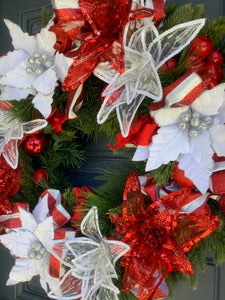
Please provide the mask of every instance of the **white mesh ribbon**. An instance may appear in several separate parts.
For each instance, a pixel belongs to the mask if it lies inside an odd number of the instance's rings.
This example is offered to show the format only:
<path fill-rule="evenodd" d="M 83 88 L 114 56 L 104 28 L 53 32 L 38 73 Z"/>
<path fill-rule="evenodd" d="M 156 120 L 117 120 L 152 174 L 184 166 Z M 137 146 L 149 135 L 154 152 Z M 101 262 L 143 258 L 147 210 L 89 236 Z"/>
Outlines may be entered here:
<path fill-rule="evenodd" d="M 113 283 L 112 278 L 118 278 L 114 267 L 116 261 L 129 250 L 129 246 L 121 242 L 112 240 L 107 240 L 102 237 L 99 227 L 98 220 L 97 208 L 93 207 L 82 221 L 81 230 L 85 237 L 76 238 L 67 240 L 56 241 L 53 250 L 54 254 L 57 258 L 57 251 L 63 247 L 65 254 L 63 258 L 59 258 L 64 265 L 68 270 L 62 278 L 60 284 L 58 285 L 48 293 L 48 296 L 55 299 L 73 299 L 92 300 L 96 299 L 101 300 L 117 300 L 119 291 Z"/>
<path fill-rule="evenodd" d="M 157 102 L 162 99 L 162 88 L 157 69 L 162 65 L 170 58 L 177 54 L 193 40 L 205 23 L 205 18 L 177 25 L 161 34 L 159 34 L 153 23 L 144 26 L 137 20 L 130 22 L 125 29 L 124 36 L 124 52 L 125 72 L 122 74 L 115 74 L 107 63 L 100 63 L 96 69 L 94 74 L 109 84 L 103 92 L 102 95 L 105 99 L 97 116 L 97 120 L 99 124 L 103 123 L 114 108 L 116 108 L 118 121 L 119 121 L 121 132 L 125 138 L 128 134 L 132 121 L 138 108 L 146 96 Z"/>

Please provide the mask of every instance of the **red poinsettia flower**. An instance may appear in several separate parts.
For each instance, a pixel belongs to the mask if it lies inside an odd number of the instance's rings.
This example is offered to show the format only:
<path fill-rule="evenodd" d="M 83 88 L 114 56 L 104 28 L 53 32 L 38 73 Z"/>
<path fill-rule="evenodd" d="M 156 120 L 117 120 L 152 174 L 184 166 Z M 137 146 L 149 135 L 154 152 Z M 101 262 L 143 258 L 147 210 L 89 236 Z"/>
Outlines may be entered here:
<path fill-rule="evenodd" d="M 194 248 L 199 241 L 208 235 L 220 225 L 220 222 L 216 216 L 200 215 L 192 213 L 191 214 L 185 213 L 179 214 L 180 209 L 186 202 L 192 190 L 186 188 L 168 195 L 157 201 L 146 208 L 143 200 L 139 181 L 136 173 L 131 173 L 126 185 L 123 201 L 123 214 L 119 215 L 111 216 L 111 220 L 117 227 L 116 235 L 122 237 L 121 241 L 130 246 L 130 251 L 124 257 L 121 263 L 125 269 L 122 286 L 123 291 L 134 291 L 138 289 L 138 297 L 142 300 L 148 300 L 168 296 L 169 289 L 165 288 L 165 284 L 164 280 L 171 271 L 179 270 L 189 275 L 193 275 L 193 269 L 185 254 L 187 252 Z M 170 207 L 172 202 L 177 204 L 175 209 Z"/>
<path fill-rule="evenodd" d="M 22 166 L 23 168 L 22 164 L 18 164 L 20 165 L 15 169 L 13 169 L 10 167 L 2 156 L 0 156 L 0 197 L 1 203 L 4 199 L 8 199 L 12 196 L 16 195 L 18 192 L 20 188 L 20 182 L 22 178 L 21 172 Z"/>
<path fill-rule="evenodd" d="M 51 28 L 56 34 L 63 45 L 62 50 L 67 50 L 68 42 L 68 38 L 73 43 L 79 41 L 82 43 L 77 50 L 72 50 L 65 55 L 75 58 L 73 63 L 69 70 L 67 77 L 63 84 L 63 89 L 66 90 L 76 89 L 79 85 L 87 79 L 100 61 L 108 60 L 118 72 L 124 72 L 123 51 L 122 40 L 123 30 L 125 26 L 130 20 L 153 16 L 153 10 L 141 7 L 136 7 L 131 9 L 132 0 L 78 0 L 77 7 L 71 8 L 64 3 L 65 7 L 56 1 L 55 6 L 55 15 L 56 13 L 55 24 Z"/>

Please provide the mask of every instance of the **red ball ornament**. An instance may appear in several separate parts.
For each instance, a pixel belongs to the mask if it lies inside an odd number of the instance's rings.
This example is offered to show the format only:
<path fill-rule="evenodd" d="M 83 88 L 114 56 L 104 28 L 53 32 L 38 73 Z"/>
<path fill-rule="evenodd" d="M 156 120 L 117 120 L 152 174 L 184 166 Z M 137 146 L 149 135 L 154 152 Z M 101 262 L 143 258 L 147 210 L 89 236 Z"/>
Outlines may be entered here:
<path fill-rule="evenodd" d="M 35 181 L 37 184 L 41 182 L 40 181 L 44 180 L 47 181 L 48 179 L 48 174 L 46 170 L 42 169 L 39 169 L 35 171 L 32 176 Z"/>
<path fill-rule="evenodd" d="M 171 58 L 165 62 L 159 69 L 159 71 L 164 72 L 168 72 L 176 69 L 177 67 L 178 62 L 177 61 L 175 58 Z"/>
<path fill-rule="evenodd" d="M 206 58 L 211 52 L 213 48 L 213 44 L 211 40 L 206 36 L 200 35 L 198 35 L 192 42 L 190 48 L 190 52 L 200 57 L 201 58 Z"/>
<path fill-rule="evenodd" d="M 201 76 L 208 90 L 212 89 L 213 88 L 218 84 L 217 80 L 213 77 L 212 77 L 209 75 L 205 75 Z"/>
<path fill-rule="evenodd" d="M 206 63 L 205 68 L 205 72 L 206 74 L 212 76 L 210 77 L 214 77 L 217 81 L 218 83 L 223 77 L 223 70 L 220 65 L 216 64 L 218 63 L 210 62 L 210 61 Z"/>
<path fill-rule="evenodd" d="M 178 168 L 178 164 L 177 161 L 173 170 L 173 178 L 176 183 L 182 187 L 196 188 L 195 187 L 195 186 L 191 180 L 186 177 L 185 178 L 184 171 Z"/>
<path fill-rule="evenodd" d="M 38 133 L 36 134 L 28 135 L 25 139 L 22 144 L 24 150 L 27 154 L 35 156 L 38 156 L 42 154 L 47 150 L 48 146 L 48 141 L 46 137 L 42 133 Z"/>
<path fill-rule="evenodd" d="M 220 65 L 221 63 L 222 65 L 223 60 L 223 56 L 218 50 L 214 50 L 214 48 L 206 59 L 208 61 L 216 63 Z"/>
<path fill-rule="evenodd" d="M 185 58 L 184 63 L 185 70 L 188 72 L 195 72 L 199 74 L 203 73 L 205 69 L 205 63 L 199 56 L 192 54 Z"/>

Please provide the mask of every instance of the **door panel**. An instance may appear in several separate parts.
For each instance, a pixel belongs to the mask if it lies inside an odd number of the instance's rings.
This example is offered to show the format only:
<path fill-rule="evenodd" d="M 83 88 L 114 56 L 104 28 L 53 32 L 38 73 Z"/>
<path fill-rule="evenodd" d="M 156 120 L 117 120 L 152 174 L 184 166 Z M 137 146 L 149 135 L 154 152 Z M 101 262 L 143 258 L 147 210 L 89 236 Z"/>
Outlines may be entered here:
<path fill-rule="evenodd" d="M 41 27 L 41 7 L 47 7 L 50 15 L 52 11 L 50 0 L 0 0 L 0 34 L 1 38 L 0 51 L 0 55 L 4 55 L 10 49 L 11 41 L 6 28 L 3 22 L 3 18 L 7 18 L 15 22 L 21 26 L 23 30 L 32 33 L 36 33 Z M 107 141 L 102 141 L 102 143 L 96 144 L 89 142 L 86 147 L 88 158 L 87 162 L 80 171 L 70 169 L 66 171 L 67 175 L 71 178 L 71 182 L 76 186 L 88 185 L 91 186 L 97 186 L 100 182 L 93 177 L 102 174 L 103 169 L 115 168 L 122 163 L 127 163 L 122 155 L 113 155 L 111 150 L 106 145 Z M 225 264 L 220 267 L 216 267 L 211 257 L 209 257 L 206 271 L 199 275 L 199 284 L 198 289 L 194 291 L 190 290 L 188 284 L 182 285 L 176 290 L 174 300 L 187 300 L 191 299 L 196 300 L 221 300 L 225 299 L 225 285 L 221 284 L 225 281 Z M 0 300 L 31 300 L 49 299 L 40 286 L 38 277 L 36 277 L 30 282 L 13 286 L 5 286 L 10 270 L 14 263 L 14 260 L 5 247 L 0 246 L 0 264 L 2 273 L 0 277 Z M 217 17 L 224 14 L 224 6 L 222 0 L 212 0 L 199 1 L 193 0 L 193 4 L 204 2 L 209 17 Z M 183 4 L 188 2 L 183 0 L 173 0 L 172 3 Z"/>

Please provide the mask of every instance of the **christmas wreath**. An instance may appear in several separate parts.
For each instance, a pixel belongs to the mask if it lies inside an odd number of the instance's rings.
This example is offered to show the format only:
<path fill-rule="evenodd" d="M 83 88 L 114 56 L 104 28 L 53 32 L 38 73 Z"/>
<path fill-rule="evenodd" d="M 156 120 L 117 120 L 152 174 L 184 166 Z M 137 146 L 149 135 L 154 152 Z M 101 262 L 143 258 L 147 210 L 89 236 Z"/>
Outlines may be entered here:
<path fill-rule="evenodd" d="M 35 275 L 39 275 L 41 285 L 52 299 L 140 299 L 145 300 L 167 298 L 176 282 L 185 278 L 190 280 L 195 285 L 197 272 L 206 266 L 206 251 L 212 251 L 218 264 L 225 261 L 225 126 L 225 88 L 223 72 L 225 17 L 212 21 L 206 21 L 203 5 L 187 4 L 181 7 L 166 5 L 164 0 L 86 0 L 68 1 L 52 0 L 54 15 L 50 20 L 43 9 L 43 28 L 34 36 L 24 33 L 17 24 L 5 19 L 15 49 L 0 58 L 0 84 L 1 90 L 0 113 L 0 241 L 15 256 L 15 265 L 9 274 L 8 285 L 28 281 Z M 96 188 L 71 186 L 61 170 L 65 167 L 80 168 L 85 157 L 84 142 L 91 137 L 97 141 L 104 136 L 109 140 L 117 138 L 115 146 L 109 145 L 115 152 L 122 151 L 127 154 L 127 164 L 119 169 L 105 172 L 102 185 Z"/>

